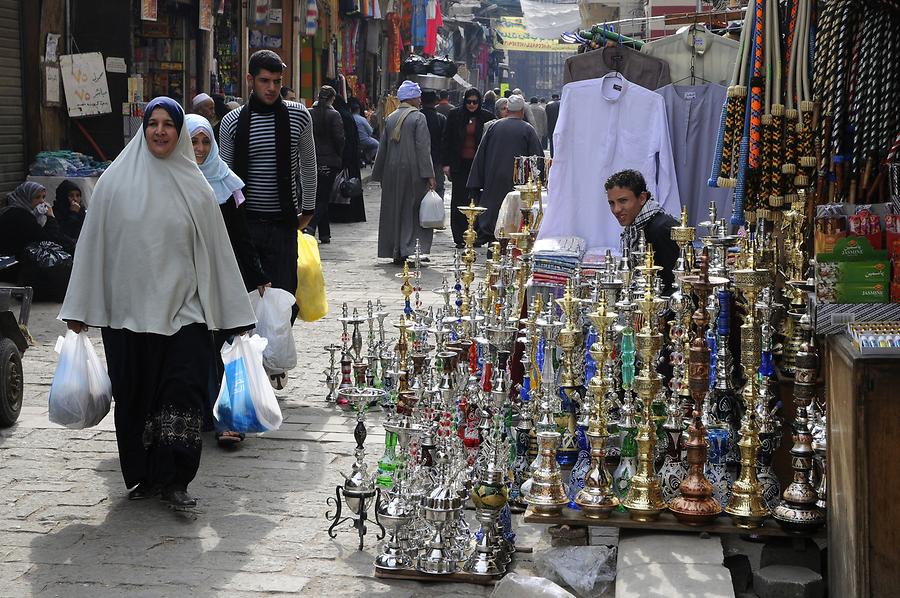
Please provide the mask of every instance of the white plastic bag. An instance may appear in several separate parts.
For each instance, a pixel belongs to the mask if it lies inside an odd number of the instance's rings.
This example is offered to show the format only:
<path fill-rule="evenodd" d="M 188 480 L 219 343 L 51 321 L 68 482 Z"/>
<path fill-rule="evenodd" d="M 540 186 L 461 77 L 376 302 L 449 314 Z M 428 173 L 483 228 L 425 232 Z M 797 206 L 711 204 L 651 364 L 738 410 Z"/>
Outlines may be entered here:
<path fill-rule="evenodd" d="M 575 598 L 575 596 L 551 581 L 541 577 L 528 576 L 510 572 L 495 587 L 489 598 Z"/>
<path fill-rule="evenodd" d="M 443 199 L 433 190 L 429 190 L 422 200 L 419 211 L 420 227 L 425 228 L 441 229 L 445 228 L 445 213 Z"/>
<path fill-rule="evenodd" d="M 221 352 L 225 373 L 213 412 L 214 416 L 221 426 L 230 431 L 254 433 L 275 430 L 279 428 L 282 422 L 282 414 L 273 390 L 263 366 L 262 359 L 268 341 L 258 335 L 251 336 L 241 335 L 235 337 L 232 343 L 226 343 Z"/>
<path fill-rule="evenodd" d="M 256 332 L 269 342 L 262 355 L 264 369 L 271 375 L 281 374 L 297 366 L 297 351 L 291 328 L 291 312 L 296 298 L 290 293 L 278 288 L 268 288 L 262 298 L 257 291 L 250 292 L 250 301 L 257 318 Z"/>
<path fill-rule="evenodd" d="M 105 369 L 98 357 L 87 334 L 77 334 L 70 330 L 65 337 L 59 337 L 55 349 L 60 356 L 50 391 L 49 402 L 49 418 L 51 422 L 73 429 L 82 429 L 97 425 L 109 413 L 112 396 L 111 382 Z"/>
<path fill-rule="evenodd" d="M 495 227 L 495 237 L 500 238 L 501 234 L 508 237 L 509 233 L 518 231 L 521 225 L 522 217 L 520 208 L 521 202 L 519 191 L 512 191 L 506 195 L 501 205 Z"/>

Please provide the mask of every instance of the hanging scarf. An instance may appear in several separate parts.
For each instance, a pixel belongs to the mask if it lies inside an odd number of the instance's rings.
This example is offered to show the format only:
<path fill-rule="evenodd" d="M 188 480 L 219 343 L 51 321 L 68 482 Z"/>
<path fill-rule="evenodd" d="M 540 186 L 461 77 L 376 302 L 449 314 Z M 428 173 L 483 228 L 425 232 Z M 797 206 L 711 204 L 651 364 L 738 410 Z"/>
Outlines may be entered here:
<path fill-rule="evenodd" d="M 401 139 L 402 126 L 408 116 L 418 109 L 405 102 L 402 102 L 396 111 L 398 112 L 403 111 L 395 125 L 391 135 L 391 140 L 396 143 L 399 143 Z"/>
<path fill-rule="evenodd" d="M 229 198 L 234 195 L 236 205 L 240 205 L 244 200 L 241 190 L 244 186 L 242 179 L 235 174 L 220 157 L 218 146 L 213 133 L 212 127 L 207 119 L 199 115 L 188 114 L 185 121 L 189 135 L 192 137 L 199 132 L 206 134 L 210 141 L 211 146 L 210 151 L 205 160 L 199 167 L 201 171 L 213 190 L 216 200 L 219 205 L 226 203 Z"/>
<path fill-rule="evenodd" d="M 7 203 L 7 207 L 0 211 L 2 213 L 10 209 L 17 208 L 24 209 L 34 216 L 40 226 L 43 228 L 47 221 L 46 211 L 42 211 L 40 205 L 35 208 L 32 204 L 34 197 L 41 191 L 47 191 L 44 186 L 32 181 L 26 181 L 15 188 L 15 190 L 8 194 L 6 199 Z"/>
<path fill-rule="evenodd" d="M 235 140 L 234 173 L 244 182 L 248 179 L 251 118 L 253 113 L 261 114 L 274 113 L 276 160 L 276 171 L 279 199 L 285 224 L 297 227 L 297 208 L 294 201 L 293 170 L 291 163 L 291 124 L 288 109 L 280 97 L 271 106 L 264 103 L 251 93 L 248 105 L 242 108 L 238 118 Z"/>
<path fill-rule="evenodd" d="M 623 247 L 628 247 L 633 250 L 637 250 L 640 233 L 651 219 L 658 213 L 663 211 L 658 202 L 651 198 L 647 200 L 640 211 L 632 224 L 625 227 L 621 235 Z"/>

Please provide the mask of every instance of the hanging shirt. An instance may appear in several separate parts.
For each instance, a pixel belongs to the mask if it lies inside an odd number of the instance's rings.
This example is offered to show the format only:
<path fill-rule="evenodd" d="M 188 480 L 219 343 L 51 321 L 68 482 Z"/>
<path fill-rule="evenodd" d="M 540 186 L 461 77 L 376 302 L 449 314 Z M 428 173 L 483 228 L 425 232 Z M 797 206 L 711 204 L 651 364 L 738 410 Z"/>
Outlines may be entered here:
<path fill-rule="evenodd" d="M 679 194 L 682 202 L 687 208 L 690 226 L 696 227 L 698 222 L 707 220 L 709 201 L 715 201 L 718 215 L 731 212 L 731 190 L 723 188 L 710 188 L 707 183 L 715 150 L 721 111 L 727 91 L 724 86 L 716 84 L 685 86 L 668 85 L 656 91 L 664 98 Z"/>
<path fill-rule="evenodd" d="M 613 74 L 600 78 L 566 84 L 563 89 L 560 112 L 554 133 L 554 160 L 550 169 L 548 205 L 537 238 L 576 236 L 584 239 L 588 248 L 608 248 L 618 253 L 622 228 L 609 210 L 604 184 L 612 174 L 625 169 L 639 170 L 645 178 L 649 192 L 665 211 L 673 215 L 680 213 L 680 204 L 663 97 L 658 94 L 643 88 Z"/>
<path fill-rule="evenodd" d="M 713 34 L 702 27 L 646 43 L 641 49 L 642 53 L 661 58 L 668 63 L 671 80 L 675 84 L 683 83 L 694 84 L 691 80 L 691 64 L 693 55 L 694 76 L 699 78 L 696 83 L 705 81 L 727 86 L 731 81 L 739 47 L 739 42 Z"/>
<path fill-rule="evenodd" d="M 629 81 L 650 90 L 654 90 L 671 82 L 668 62 L 626 47 L 614 46 L 606 46 L 601 48 L 568 57 L 565 62 L 563 83 L 568 83 L 601 77 L 613 71 L 618 71 Z"/>

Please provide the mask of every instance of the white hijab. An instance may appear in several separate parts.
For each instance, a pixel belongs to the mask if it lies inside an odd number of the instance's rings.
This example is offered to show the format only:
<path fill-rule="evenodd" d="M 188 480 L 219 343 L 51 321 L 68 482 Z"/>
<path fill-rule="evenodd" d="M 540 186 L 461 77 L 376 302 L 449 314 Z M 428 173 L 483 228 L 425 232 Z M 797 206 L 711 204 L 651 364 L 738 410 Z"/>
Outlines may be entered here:
<path fill-rule="evenodd" d="M 59 318 L 66 320 L 76 320 L 91 326 L 130 330 L 134 332 L 172 335 L 189 323 L 204 323 L 213 331 L 252 326 L 256 319 L 248 298 L 223 220 L 212 190 L 196 164 L 189 133 L 183 127 L 173 154 L 164 159 L 155 158 L 149 150 L 143 133 L 136 135 L 97 182 L 75 254 L 71 279 Z"/>

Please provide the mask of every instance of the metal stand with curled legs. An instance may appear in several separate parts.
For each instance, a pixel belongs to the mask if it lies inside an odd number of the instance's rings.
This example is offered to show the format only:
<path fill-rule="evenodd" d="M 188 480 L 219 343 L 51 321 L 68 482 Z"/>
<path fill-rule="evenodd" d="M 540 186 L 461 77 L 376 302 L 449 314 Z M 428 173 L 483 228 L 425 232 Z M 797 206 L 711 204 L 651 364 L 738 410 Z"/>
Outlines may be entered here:
<path fill-rule="evenodd" d="M 359 386 L 341 388 L 337 393 L 357 409 L 357 422 L 354 432 L 354 438 L 357 444 L 355 451 L 355 459 L 350 476 L 344 475 L 344 484 L 335 486 L 335 497 L 329 497 L 326 502 L 328 506 L 336 507 L 333 516 L 330 510 L 325 513 L 326 520 L 333 521 L 327 532 L 332 539 L 336 537 L 335 527 L 351 519 L 359 535 L 359 550 L 363 550 L 363 542 L 367 529 L 365 524 L 368 519 L 368 511 L 373 505 L 374 500 L 375 515 L 374 520 L 380 531 L 377 540 L 382 540 L 387 532 L 377 517 L 381 499 L 381 493 L 375 482 L 374 477 L 368 474 L 366 465 L 364 444 L 367 434 L 364 422 L 365 410 L 372 401 L 380 402 L 385 392 L 384 390 Z M 342 518 L 342 501 L 346 503 L 352 514 Z M 362 376 L 357 375 L 357 381 L 365 380 L 364 371 Z"/>

